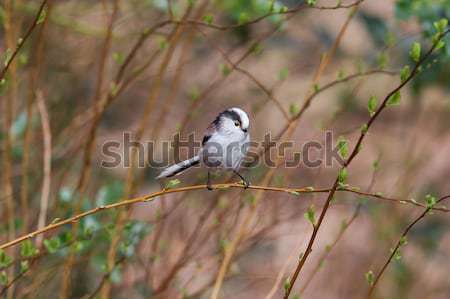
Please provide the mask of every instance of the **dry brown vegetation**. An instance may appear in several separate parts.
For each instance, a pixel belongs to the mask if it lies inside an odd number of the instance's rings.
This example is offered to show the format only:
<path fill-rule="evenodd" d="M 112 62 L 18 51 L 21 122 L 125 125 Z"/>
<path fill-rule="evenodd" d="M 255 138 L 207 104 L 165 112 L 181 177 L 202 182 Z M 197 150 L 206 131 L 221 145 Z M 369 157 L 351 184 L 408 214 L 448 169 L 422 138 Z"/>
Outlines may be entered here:
<path fill-rule="evenodd" d="M 446 158 L 450 152 L 449 117 L 449 29 L 444 17 L 450 10 L 450 3 L 420 0 L 408 19 L 402 16 L 405 1 L 269 1 L 149 0 L 53 1 L 3 0 L 1 10 L 0 50 L 4 55 L 0 75 L 2 163 L 0 205 L 0 294 L 6 298 L 421 298 L 449 299 L 450 240 L 448 210 L 450 168 Z M 161 144 L 179 132 L 183 138 L 194 132 L 200 141 L 205 128 L 218 113 L 232 106 L 240 107 L 250 114 L 252 140 L 261 142 L 268 132 L 279 142 L 294 142 L 284 157 L 276 157 L 272 166 L 263 165 L 241 170 L 252 182 L 248 190 L 226 173 L 214 178 L 213 192 L 205 189 L 206 172 L 199 168 L 160 183 L 154 179 L 160 169 L 138 166 L 140 157 L 135 147 L 128 157 L 131 167 L 104 168 L 106 142 L 115 141 L 124 149 L 124 132 L 131 133 L 135 142 L 154 142 L 157 146 L 144 158 L 147 163 L 151 156 L 159 161 L 165 158 Z M 327 130 L 333 133 L 333 146 L 339 143 L 344 164 L 288 167 L 284 164 L 310 140 L 325 146 Z M 259 157 L 267 157 L 268 150 L 258 149 Z"/>

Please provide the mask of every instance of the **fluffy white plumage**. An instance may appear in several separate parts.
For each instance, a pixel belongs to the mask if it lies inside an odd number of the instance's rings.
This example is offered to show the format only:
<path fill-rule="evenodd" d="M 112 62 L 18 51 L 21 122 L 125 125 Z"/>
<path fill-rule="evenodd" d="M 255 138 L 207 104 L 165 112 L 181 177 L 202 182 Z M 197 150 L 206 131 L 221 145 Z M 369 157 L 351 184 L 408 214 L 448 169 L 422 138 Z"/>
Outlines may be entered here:
<path fill-rule="evenodd" d="M 209 170 L 213 169 L 238 170 L 247 152 L 250 137 L 248 132 L 249 124 L 249 119 L 247 114 L 241 108 L 231 108 L 220 113 L 207 129 L 203 139 L 202 148 L 197 156 L 174 165 L 170 166 L 161 172 L 157 177 L 157 179 L 174 176 L 179 174 L 192 166 L 200 163 Z"/>

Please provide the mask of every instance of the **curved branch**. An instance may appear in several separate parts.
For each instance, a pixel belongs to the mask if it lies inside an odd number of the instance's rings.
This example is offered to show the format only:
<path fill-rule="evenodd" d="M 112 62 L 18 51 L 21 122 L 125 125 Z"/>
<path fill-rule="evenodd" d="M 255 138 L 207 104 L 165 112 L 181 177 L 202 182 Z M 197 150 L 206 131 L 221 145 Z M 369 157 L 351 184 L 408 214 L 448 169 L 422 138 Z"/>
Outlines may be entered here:
<path fill-rule="evenodd" d="M 64 225 L 76 223 L 81 219 L 93 214 L 106 210 L 114 209 L 125 206 L 152 201 L 156 198 L 166 194 L 186 192 L 198 190 L 206 189 L 206 185 L 192 185 L 194 186 L 189 186 L 172 189 L 165 189 L 143 196 L 127 200 L 123 200 L 112 204 L 100 206 L 60 221 L 51 224 L 9 242 L 0 245 L 0 249 L 4 249 L 15 245 L 25 240 L 30 239 L 46 232 L 54 230 Z M 315 189 L 310 187 L 296 188 L 289 188 L 251 185 L 247 188 L 253 190 L 280 192 L 291 194 L 297 196 L 302 194 L 319 193 L 328 193 L 333 189 Z M 370 196 L 371 198 L 396 202 L 399 203 L 408 203 L 425 207 L 425 205 L 408 200 L 403 200 L 384 197 L 378 194 L 374 194 L 362 192 L 351 187 L 334 190 L 340 192 L 348 192 L 360 195 Z M 239 188 L 244 190 L 245 186 L 239 183 L 228 183 L 224 184 L 216 184 L 211 187 L 215 190 L 225 190 L 231 188 Z M 449 209 L 442 207 L 436 207 L 434 210 L 445 212 L 449 212 Z"/>

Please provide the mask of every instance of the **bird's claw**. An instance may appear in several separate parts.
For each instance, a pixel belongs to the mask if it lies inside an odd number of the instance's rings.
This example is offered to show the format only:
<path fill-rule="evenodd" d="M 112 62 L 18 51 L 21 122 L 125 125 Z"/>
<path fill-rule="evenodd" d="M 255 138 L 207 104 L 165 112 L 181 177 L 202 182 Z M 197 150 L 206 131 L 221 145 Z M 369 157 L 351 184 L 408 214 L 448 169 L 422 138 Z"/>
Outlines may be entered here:
<path fill-rule="evenodd" d="M 250 184 L 248 181 L 243 181 L 242 184 L 243 182 L 244 189 L 245 189 L 249 188 Z"/>

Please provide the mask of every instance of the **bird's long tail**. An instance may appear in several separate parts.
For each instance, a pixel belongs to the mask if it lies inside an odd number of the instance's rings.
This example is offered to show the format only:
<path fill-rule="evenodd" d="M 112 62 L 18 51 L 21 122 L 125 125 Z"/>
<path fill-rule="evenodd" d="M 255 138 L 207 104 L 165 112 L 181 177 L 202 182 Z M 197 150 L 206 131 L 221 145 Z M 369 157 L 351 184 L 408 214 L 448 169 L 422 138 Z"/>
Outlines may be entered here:
<path fill-rule="evenodd" d="M 181 173 L 185 170 L 193 166 L 198 164 L 200 160 L 199 156 L 196 156 L 192 158 L 173 165 L 168 167 L 161 172 L 156 178 L 157 179 L 163 178 L 166 177 L 171 177 L 177 175 Z"/>

